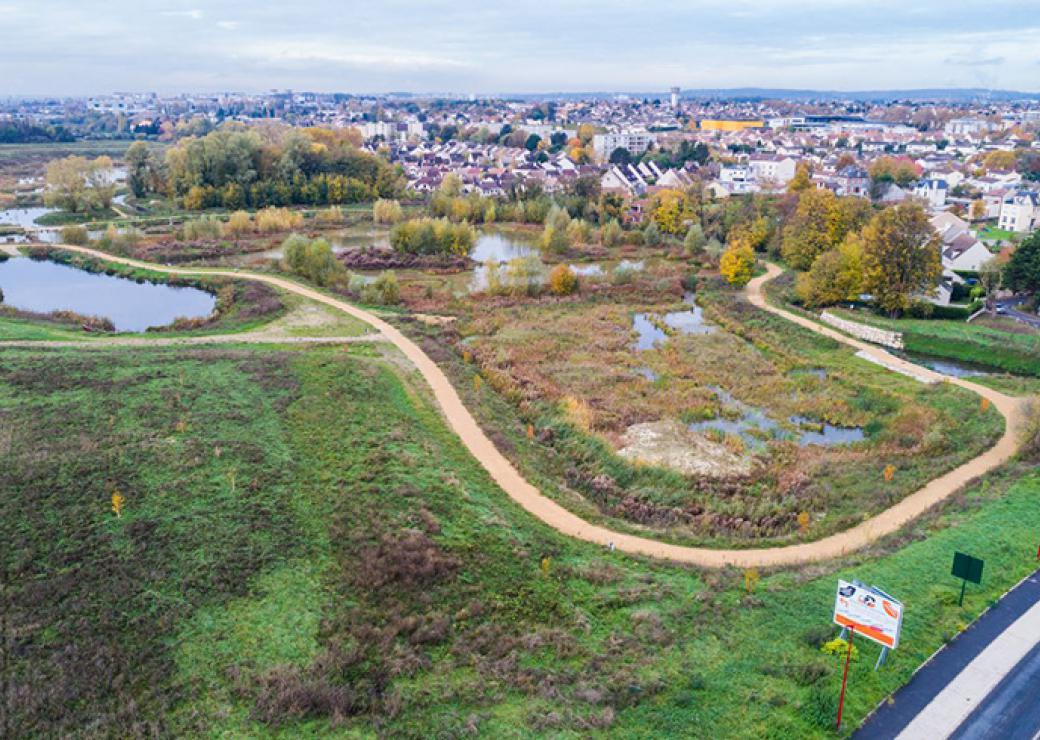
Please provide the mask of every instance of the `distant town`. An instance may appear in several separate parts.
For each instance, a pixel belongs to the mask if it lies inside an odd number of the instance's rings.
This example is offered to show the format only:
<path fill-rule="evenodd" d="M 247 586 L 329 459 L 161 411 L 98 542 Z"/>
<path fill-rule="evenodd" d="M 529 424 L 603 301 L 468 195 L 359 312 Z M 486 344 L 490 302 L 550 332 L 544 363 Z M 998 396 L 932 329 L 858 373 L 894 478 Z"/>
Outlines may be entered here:
<path fill-rule="evenodd" d="M 208 133 L 228 121 L 255 128 L 279 124 L 352 130 L 360 146 L 402 168 L 407 191 L 420 198 L 437 190 L 450 173 L 459 176 L 463 192 L 498 198 L 534 187 L 544 194 L 564 193 L 580 179 L 597 178 L 602 193 L 623 198 L 623 225 L 639 227 L 656 192 L 698 188 L 718 199 L 747 194 L 781 194 L 803 168 L 816 188 L 889 206 L 913 197 L 925 201 L 943 238 L 944 282 L 935 299 L 947 303 L 959 271 L 975 271 L 999 249 L 1040 226 L 1040 102 L 1029 96 L 992 102 L 964 99 L 928 101 L 919 94 L 905 100 L 841 100 L 821 95 L 820 101 L 690 97 L 673 88 L 656 96 L 601 95 L 584 99 L 440 99 L 408 95 L 362 96 L 285 91 L 263 94 L 175 95 L 121 93 L 77 99 L 12 99 L 0 103 L 0 143 L 93 139 L 151 139 L 167 142 Z"/>

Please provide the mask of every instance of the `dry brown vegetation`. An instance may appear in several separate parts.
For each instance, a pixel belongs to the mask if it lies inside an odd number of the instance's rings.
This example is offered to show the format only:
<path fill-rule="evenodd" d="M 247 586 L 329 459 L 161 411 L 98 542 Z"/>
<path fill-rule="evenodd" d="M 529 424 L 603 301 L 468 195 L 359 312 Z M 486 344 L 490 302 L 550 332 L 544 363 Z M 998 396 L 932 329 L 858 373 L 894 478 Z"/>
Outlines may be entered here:
<path fill-rule="evenodd" d="M 851 525 L 865 513 L 887 507 L 929 479 L 982 451 L 1001 431 L 1000 415 L 980 407 L 969 393 L 948 387 L 929 387 L 882 372 L 855 359 L 847 349 L 762 312 L 705 274 L 700 298 L 706 318 L 718 328 L 711 334 L 685 335 L 674 332 L 664 344 L 641 352 L 634 349 L 633 314 L 684 310 L 677 273 L 641 272 L 632 285 L 582 284 L 582 295 L 567 297 L 480 297 L 455 304 L 460 320 L 435 332 L 439 340 L 423 346 L 449 366 L 461 358 L 472 405 L 480 406 L 480 388 L 472 389 L 473 371 L 521 417 L 520 428 L 534 420 L 533 436 L 568 486 L 584 495 L 605 515 L 667 530 L 679 538 L 726 540 L 814 538 Z M 716 447 L 751 463 L 750 467 L 731 465 L 728 478 L 712 480 L 702 475 L 681 476 L 648 466 L 621 463 L 616 456 L 632 426 L 669 419 L 685 424 L 706 419 L 740 417 L 745 409 L 719 397 L 713 386 L 767 415 L 777 429 L 745 432 L 745 437 L 713 430 L 702 432 Z M 863 429 L 867 440 L 847 446 L 798 445 L 798 434 L 826 423 Z M 899 472 L 884 482 L 882 470 L 891 463 Z M 519 454 L 516 438 L 501 448 L 509 454 Z M 795 416 L 810 419 L 802 426 L 788 419 Z M 502 422 L 487 420 L 493 431 L 501 430 Z M 801 513 L 809 514 L 808 525 L 797 524 Z M 436 346 L 442 341 L 454 349 L 447 353 Z M 684 465 L 687 470 L 719 467 Z M 644 377 L 646 367 L 657 379 Z"/>

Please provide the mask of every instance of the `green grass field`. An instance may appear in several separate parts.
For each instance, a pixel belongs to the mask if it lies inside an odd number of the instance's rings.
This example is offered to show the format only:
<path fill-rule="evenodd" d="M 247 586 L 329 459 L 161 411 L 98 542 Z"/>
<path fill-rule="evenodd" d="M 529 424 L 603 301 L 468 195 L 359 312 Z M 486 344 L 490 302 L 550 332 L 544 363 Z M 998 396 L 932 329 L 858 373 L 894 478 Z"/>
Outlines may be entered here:
<path fill-rule="evenodd" d="M 1008 331 L 979 323 L 947 320 L 887 319 L 865 311 L 850 312 L 842 309 L 832 309 L 836 315 L 889 330 L 903 332 L 906 350 L 929 355 L 983 364 L 1017 374 L 1040 376 L 1040 332 L 1016 324 L 1017 331 Z"/>
<path fill-rule="evenodd" d="M 835 578 L 856 576 L 896 594 L 907 604 L 903 644 L 883 671 L 871 672 L 877 649 L 864 643 L 851 671 L 847 726 L 852 728 L 932 652 L 1033 567 L 1039 519 L 1040 474 L 1026 462 L 990 477 L 911 530 L 847 561 L 764 575 L 753 594 L 746 594 L 738 571 L 709 572 L 645 561 L 568 540 L 531 518 L 506 498 L 451 434 L 412 377 L 374 348 L 212 348 L 201 350 L 51 351 L 5 350 L 0 365 L 0 529 L 8 723 L 13 738 L 74 734 L 260 737 L 452 737 L 469 733 L 490 737 L 678 736 L 803 738 L 830 736 L 841 664 L 818 649 L 837 632 L 829 626 Z M 986 558 L 986 580 L 956 607 L 957 583 L 947 575 L 954 548 Z M 114 490 L 126 498 L 121 518 L 110 509 Z"/>
<path fill-rule="evenodd" d="M 46 341 L 85 340 L 94 337 L 71 325 L 11 317 L 0 314 L 0 341 L 20 340 Z"/>
<path fill-rule="evenodd" d="M 978 237 L 979 239 L 988 241 L 992 240 L 1017 241 L 1021 240 L 1024 235 L 1020 233 L 1010 231 L 992 226 L 987 226 L 979 232 Z"/>

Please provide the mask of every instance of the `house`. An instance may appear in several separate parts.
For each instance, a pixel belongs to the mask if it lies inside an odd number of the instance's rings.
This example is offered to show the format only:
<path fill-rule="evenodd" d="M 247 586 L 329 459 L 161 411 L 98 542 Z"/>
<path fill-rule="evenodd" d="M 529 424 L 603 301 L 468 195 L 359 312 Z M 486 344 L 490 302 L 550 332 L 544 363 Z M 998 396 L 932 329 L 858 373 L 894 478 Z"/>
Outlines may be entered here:
<path fill-rule="evenodd" d="M 947 195 L 949 188 L 947 182 L 941 179 L 930 178 L 919 181 L 913 190 L 913 194 L 917 197 L 921 198 L 927 202 L 930 208 L 937 210 L 942 208 L 946 203 Z"/>
<path fill-rule="evenodd" d="M 927 154 L 935 152 L 938 150 L 937 144 L 934 142 L 922 141 L 908 143 L 904 149 L 908 154 L 919 155 Z"/>
<path fill-rule="evenodd" d="M 623 166 L 613 165 L 600 178 L 602 192 L 615 193 L 628 197 L 641 195 L 646 192 L 647 183 L 638 170 L 629 165 Z"/>
<path fill-rule="evenodd" d="M 753 178 L 760 183 L 770 182 L 780 186 L 784 186 L 795 177 L 797 162 L 792 157 L 772 154 L 752 154 L 749 158 L 748 167 Z"/>
<path fill-rule="evenodd" d="M 984 218 L 989 219 L 998 219 L 1004 198 L 1009 194 L 1010 190 L 1002 188 L 998 188 L 983 194 L 982 199 L 985 207 Z"/>
<path fill-rule="evenodd" d="M 1035 192 L 1024 190 L 1010 192 L 1002 201 L 997 223 L 1000 229 L 1020 233 L 1027 233 L 1033 231 L 1040 223 L 1040 199 Z"/>
<path fill-rule="evenodd" d="M 693 187 L 694 181 L 688 173 L 679 169 L 670 168 L 657 178 L 656 185 L 660 187 L 683 190 Z"/>
<path fill-rule="evenodd" d="M 963 173 L 957 170 L 949 168 L 944 168 L 932 171 L 931 176 L 932 178 L 944 180 L 948 185 L 950 189 L 955 188 L 964 181 L 965 177 Z"/>
<path fill-rule="evenodd" d="M 866 170 L 853 164 L 838 171 L 833 178 L 836 194 L 840 196 L 856 196 L 869 198 L 870 194 L 871 178 Z"/>
<path fill-rule="evenodd" d="M 939 234 L 945 243 L 952 241 L 958 234 L 970 232 L 970 224 L 966 221 L 950 211 L 943 211 L 935 214 L 930 218 L 930 222 L 933 227 Z"/>
<path fill-rule="evenodd" d="M 942 264 L 944 268 L 953 271 L 960 271 L 977 272 L 983 264 L 993 258 L 993 254 L 970 232 L 964 232 L 957 235 L 948 243 L 944 243 L 942 251 Z"/>
<path fill-rule="evenodd" d="M 749 166 L 745 164 L 724 164 L 720 169 L 718 178 L 709 185 L 709 190 L 717 197 L 727 197 L 731 195 L 755 192 L 759 191 L 759 186 L 753 175 Z"/>
<path fill-rule="evenodd" d="M 981 243 L 970 229 L 967 222 L 950 212 L 939 212 L 931 218 L 930 222 L 942 239 L 941 253 L 942 265 L 945 271 L 978 271 L 981 265 L 993 257 L 992 253 Z"/>
<path fill-rule="evenodd" d="M 888 183 L 884 187 L 878 199 L 881 204 L 890 205 L 900 203 L 906 200 L 911 195 L 905 190 L 894 183 Z"/>

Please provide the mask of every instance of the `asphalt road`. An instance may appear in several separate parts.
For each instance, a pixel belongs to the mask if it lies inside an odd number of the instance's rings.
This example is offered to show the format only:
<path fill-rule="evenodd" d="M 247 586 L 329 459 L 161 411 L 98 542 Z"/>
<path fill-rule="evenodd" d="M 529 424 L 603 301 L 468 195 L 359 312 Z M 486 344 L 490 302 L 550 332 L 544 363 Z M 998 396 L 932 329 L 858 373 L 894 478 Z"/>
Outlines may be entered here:
<path fill-rule="evenodd" d="M 1005 309 L 1005 313 L 1001 314 L 1015 319 L 1016 320 L 1029 325 L 1035 328 L 1040 328 L 1040 316 L 1022 311 L 1018 308 L 1025 300 L 1021 298 L 1018 298 L 1005 301 L 1002 301 L 997 304 Z"/>
<path fill-rule="evenodd" d="M 1027 611 L 1040 601 L 1040 569 L 1009 593 L 964 632 L 932 657 L 913 677 L 910 682 L 894 693 L 890 701 L 884 701 L 853 736 L 858 740 L 888 739 L 897 737 L 936 696 L 998 636 Z M 976 740 L 986 739 L 1037 740 L 1040 732 L 1040 644 L 1031 650 L 1000 682 L 959 727 L 952 737 Z"/>
<path fill-rule="evenodd" d="M 1040 644 L 1038 644 L 1002 681 L 951 737 L 956 740 L 1034 740 L 1040 736 Z"/>

